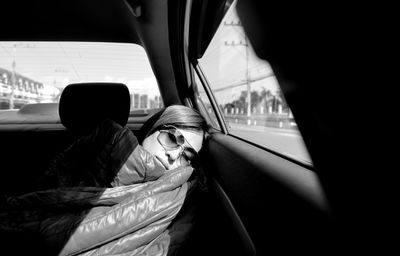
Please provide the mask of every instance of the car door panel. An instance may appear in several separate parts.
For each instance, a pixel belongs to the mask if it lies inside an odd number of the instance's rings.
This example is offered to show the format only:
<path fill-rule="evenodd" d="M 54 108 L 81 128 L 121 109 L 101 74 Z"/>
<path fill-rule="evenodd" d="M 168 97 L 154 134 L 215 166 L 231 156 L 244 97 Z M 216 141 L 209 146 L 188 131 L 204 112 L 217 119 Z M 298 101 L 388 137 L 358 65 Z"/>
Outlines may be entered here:
<path fill-rule="evenodd" d="M 241 255 L 256 255 L 256 249 L 253 242 L 246 229 L 240 217 L 234 207 L 228 196 L 223 189 L 218 181 L 211 177 L 210 176 L 209 187 L 215 196 L 216 201 L 220 204 L 220 209 L 227 218 L 227 222 L 231 227 L 233 234 L 231 234 L 235 239 L 237 243 L 235 247 L 236 253 L 240 252 Z"/>
<path fill-rule="evenodd" d="M 229 135 L 219 134 L 212 134 L 205 145 L 206 174 L 215 184 L 213 192 L 221 205 L 232 204 L 232 210 L 225 206 L 223 210 L 227 216 L 232 216 L 232 212 L 236 212 L 230 224 L 234 226 L 234 222 L 243 223 L 243 229 L 236 228 L 237 236 L 241 237 L 243 246 L 254 243 L 258 255 L 275 251 L 288 252 L 318 252 L 316 245 L 322 245 L 321 234 L 329 234 L 329 210 L 322 190 L 315 173 L 295 163 Z M 246 239 L 245 232 L 249 233 L 250 243 Z M 310 241 L 316 244 L 310 246 Z M 222 198 L 219 194 L 223 194 Z"/>

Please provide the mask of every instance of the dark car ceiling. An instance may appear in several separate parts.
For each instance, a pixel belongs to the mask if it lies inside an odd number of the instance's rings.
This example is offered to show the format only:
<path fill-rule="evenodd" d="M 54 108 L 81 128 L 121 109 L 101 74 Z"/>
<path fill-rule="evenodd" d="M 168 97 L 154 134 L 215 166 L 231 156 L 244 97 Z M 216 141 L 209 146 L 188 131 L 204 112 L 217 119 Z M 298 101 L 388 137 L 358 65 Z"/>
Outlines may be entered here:
<path fill-rule="evenodd" d="M 135 44 L 139 42 L 136 28 L 137 24 L 130 22 L 132 16 L 124 1 L 87 0 L 83 1 L 76 0 L 64 1 L 53 1 L 46 0 L 42 1 L 7 1 L 2 2 L 2 13 L 0 16 L 1 25 L 3 23 L 1 36 L 2 40 L 36 40 L 41 41 L 46 40 L 91 41 L 131 42 Z"/>
<path fill-rule="evenodd" d="M 179 102 L 175 85 L 175 79 L 172 67 L 169 45 L 171 39 L 169 38 L 168 1 L 150 0 L 143 1 L 131 0 L 57 0 L 43 0 L 39 1 L 2 1 L 1 8 L 0 22 L 2 26 L 0 41 L 81 41 L 134 43 L 142 45 L 145 49 L 160 87 L 160 92 L 166 105 Z M 136 17 L 132 11 L 132 6 L 141 6 L 140 16 Z"/>

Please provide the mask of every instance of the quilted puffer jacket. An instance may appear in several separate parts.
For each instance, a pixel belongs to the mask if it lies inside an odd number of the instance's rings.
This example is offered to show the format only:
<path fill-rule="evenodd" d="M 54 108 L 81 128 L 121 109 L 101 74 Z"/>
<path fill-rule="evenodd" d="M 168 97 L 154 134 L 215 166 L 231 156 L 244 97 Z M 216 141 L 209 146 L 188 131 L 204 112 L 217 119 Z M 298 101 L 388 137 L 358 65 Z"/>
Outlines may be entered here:
<path fill-rule="evenodd" d="M 55 159 L 39 186 L 42 190 L 22 195 L 9 197 L 0 203 L 0 241 L 17 251 L 19 246 L 31 246 L 26 251 L 50 255 L 167 255 L 170 246 L 172 233 L 171 225 L 181 208 L 187 195 L 196 186 L 196 179 L 191 178 L 193 170 L 190 166 L 166 171 L 163 165 L 139 145 L 132 132 L 107 119 L 89 135 L 82 138 Z M 187 225 L 181 225 L 180 229 L 191 228 Z"/>

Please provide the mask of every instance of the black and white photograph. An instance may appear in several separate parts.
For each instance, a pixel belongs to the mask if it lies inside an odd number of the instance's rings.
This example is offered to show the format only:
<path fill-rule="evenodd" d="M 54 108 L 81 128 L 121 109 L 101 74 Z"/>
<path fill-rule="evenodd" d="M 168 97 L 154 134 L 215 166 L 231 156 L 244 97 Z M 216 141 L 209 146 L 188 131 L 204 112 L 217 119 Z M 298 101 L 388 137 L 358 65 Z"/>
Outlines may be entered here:
<path fill-rule="evenodd" d="M 396 8 L 383 3 L 291 3 L 284 1 L 250 0 L 65 0 L 18 1 L 4 0 L 0 5 L 0 255 L 112 256 L 308 255 L 396 255 L 399 247 L 397 204 L 399 200 L 396 153 L 398 107 L 395 56 L 398 27 Z"/>

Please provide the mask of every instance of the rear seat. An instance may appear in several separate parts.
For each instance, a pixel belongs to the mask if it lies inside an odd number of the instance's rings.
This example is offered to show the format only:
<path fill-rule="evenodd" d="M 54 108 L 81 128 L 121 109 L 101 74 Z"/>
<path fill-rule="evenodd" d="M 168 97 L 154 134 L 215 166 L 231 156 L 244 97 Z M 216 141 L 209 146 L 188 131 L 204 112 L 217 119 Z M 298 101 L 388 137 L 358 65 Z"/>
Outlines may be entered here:
<path fill-rule="evenodd" d="M 29 129 L 29 125 L 24 125 L 24 130 L 12 130 L 8 129 L 7 131 L 0 130 L 0 139 L 1 143 L 0 150 L 1 173 L 0 186 L 0 194 L 16 194 L 28 192 L 35 188 L 34 184 L 37 179 L 44 171 L 55 156 L 73 142 L 74 138 L 70 132 L 60 127 L 60 130 L 45 130 Z"/>
<path fill-rule="evenodd" d="M 1 164 L 0 195 L 20 194 L 32 191 L 35 187 L 35 183 L 48 167 L 55 156 L 64 150 L 80 136 L 88 132 L 99 122 L 105 118 L 109 118 L 124 126 L 129 118 L 130 96 L 128 88 L 124 84 L 116 83 L 83 83 L 81 84 L 71 84 L 66 87 L 61 95 L 60 104 L 52 105 L 59 108 L 59 119 L 56 118 L 50 123 L 36 117 L 40 122 L 36 123 L 24 117 L 35 115 L 26 109 L 19 110 L 20 123 L 14 120 L 14 124 L 0 125 L 0 160 Z"/>

